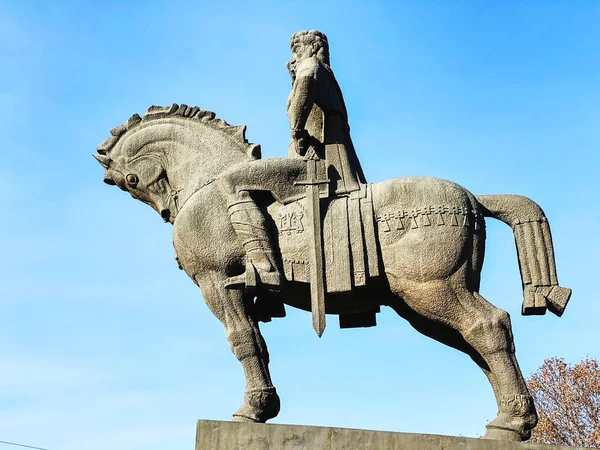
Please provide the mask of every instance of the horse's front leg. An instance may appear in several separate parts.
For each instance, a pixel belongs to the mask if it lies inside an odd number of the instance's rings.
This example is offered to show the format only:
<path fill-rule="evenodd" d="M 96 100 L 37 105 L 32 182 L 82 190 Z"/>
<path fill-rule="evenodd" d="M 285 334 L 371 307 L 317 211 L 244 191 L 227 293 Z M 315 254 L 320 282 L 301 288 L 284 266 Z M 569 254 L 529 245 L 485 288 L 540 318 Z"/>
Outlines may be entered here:
<path fill-rule="evenodd" d="M 280 400 L 272 383 L 268 367 L 269 361 L 269 356 L 266 344 L 261 334 L 253 311 L 254 307 L 252 296 L 244 295 L 242 290 L 231 290 L 223 288 L 227 275 L 212 271 L 196 277 L 206 303 L 216 317 L 223 323 L 232 351 L 242 365 L 246 380 L 246 387 L 243 404 L 234 415 L 234 421 L 241 421 L 264 422 L 278 415 L 280 407 Z"/>

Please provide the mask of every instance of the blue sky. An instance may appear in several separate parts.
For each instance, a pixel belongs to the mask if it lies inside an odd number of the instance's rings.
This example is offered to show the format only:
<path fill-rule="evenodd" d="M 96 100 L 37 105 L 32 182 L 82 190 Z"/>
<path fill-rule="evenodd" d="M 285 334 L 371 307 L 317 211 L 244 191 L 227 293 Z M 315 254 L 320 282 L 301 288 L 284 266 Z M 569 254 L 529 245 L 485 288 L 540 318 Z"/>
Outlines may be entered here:
<path fill-rule="evenodd" d="M 520 193 L 535 199 L 545 210 L 552 228 L 561 284 L 575 290 L 564 317 L 520 317 L 521 285 L 511 229 L 498 222 L 488 221 L 488 242 L 481 291 L 491 302 L 511 313 L 520 365 L 527 376 L 549 356 L 561 356 L 570 361 L 600 356 L 598 273 L 600 101 L 600 5 L 596 2 L 443 2 L 229 1 L 226 5 L 215 1 L 0 1 L 0 134 L 0 192 L 4 218 L 0 226 L 0 439 L 57 450 L 121 450 L 187 449 L 193 446 L 196 418 L 227 420 L 240 404 L 244 385 L 241 367 L 230 352 L 221 326 L 205 306 L 198 289 L 173 262 L 170 229 L 153 210 L 102 183 L 102 171 L 90 155 L 113 127 L 153 104 L 187 103 L 210 109 L 232 124 L 248 124 L 248 139 L 262 144 L 264 157 L 285 156 L 289 137 L 285 106 L 290 84 L 286 68 L 289 36 L 300 29 L 320 29 L 329 35 L 333 67 L 346 98 L 355 145 L 370 183 L 414 174 L 449 178 L 475 193 Z M 379 316 L 378 328 L 340 331 L 333 317 L 321 341 L 313 333 L 309 313 L 288 309 L 288 317 L 262 326 L 272 358 L 272 376 L 283 400 L 278 422 L 473 436 L 483 435 L 485 424 L 495 416 L 495 403 L 486 379 L 467 357 L 422 336 L 387 308 Z"/>

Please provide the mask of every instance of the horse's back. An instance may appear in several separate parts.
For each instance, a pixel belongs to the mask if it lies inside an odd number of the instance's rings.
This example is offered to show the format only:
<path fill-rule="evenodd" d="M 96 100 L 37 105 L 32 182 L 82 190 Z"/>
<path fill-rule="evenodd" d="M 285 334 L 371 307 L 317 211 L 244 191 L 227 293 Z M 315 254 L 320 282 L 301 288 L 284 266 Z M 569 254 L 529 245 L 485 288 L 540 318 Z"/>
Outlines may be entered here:
<path fill-rule="evenodd" d="M 375 209 L 379 205 L 391 204 L 400 202 L 411 207 L 420 207 L 444 205 L 452 206 L 457 205 L 465 206 L 465 204 L 470 203 L 474 196 L 463 187 L 453 182 L 444 179 L 429 177 L 418 177 L 414 177 L 396 178 L 373 184 L 372 185 L 373 195 L 375 203 Z"/>

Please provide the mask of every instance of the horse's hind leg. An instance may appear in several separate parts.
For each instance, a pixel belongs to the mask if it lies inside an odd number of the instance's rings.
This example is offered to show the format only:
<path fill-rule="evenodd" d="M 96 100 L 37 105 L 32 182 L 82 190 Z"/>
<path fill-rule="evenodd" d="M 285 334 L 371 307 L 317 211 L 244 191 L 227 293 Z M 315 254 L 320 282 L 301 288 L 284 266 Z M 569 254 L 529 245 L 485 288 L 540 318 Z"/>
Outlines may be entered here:
<path fill-rule="evenodd" d="M 461 333 L 466 341 L 480 354 L 490 368 L 491 374 L 490 380 L 498 403 L 498 416 L 487 425 L 486 439 L 528 440 L 534 427 L 537 423 L 537 417 L 534 404 L 516 359 L 514 343 L 509 314 L 491 304 L 476 292 L 472 293 L 465 289 L 457 293 L 463 305 L 472 305 L 483 314 L 473 314 L 473 319 Z"/>
<path fill-rule="evenodd" d="M 483 297 L 467 288 L 466 276 L 467 264 L 447 279 L 419 282 L 389 276 L 392 291 L 402 297 L 407 306 L 418 319 L 409 319 L 414 326 L 425 334 L 469 354 L 483 370 L 491 384 L 497 400 L 499 412 L 497 417 L 489 425 L 485 438 L 521 441 L 530 438 L 530 431 L 536 424 L 537 418 L 532 400 L 516 360 L 509 315 L 486 301 Z"/>

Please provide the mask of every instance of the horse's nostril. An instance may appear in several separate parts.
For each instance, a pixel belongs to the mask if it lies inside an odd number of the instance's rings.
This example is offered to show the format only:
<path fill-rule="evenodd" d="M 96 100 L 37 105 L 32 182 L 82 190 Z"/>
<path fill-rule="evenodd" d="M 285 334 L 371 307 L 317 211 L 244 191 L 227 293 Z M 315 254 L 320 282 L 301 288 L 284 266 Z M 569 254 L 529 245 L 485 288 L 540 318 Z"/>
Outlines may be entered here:
<path fill-rule="evenodd" d="M 160 213 L 161 216 L 165 222 L 169 222 L 170 218 L 170 214 L 171 216 L 169 209 L 162 209 Z"/>

